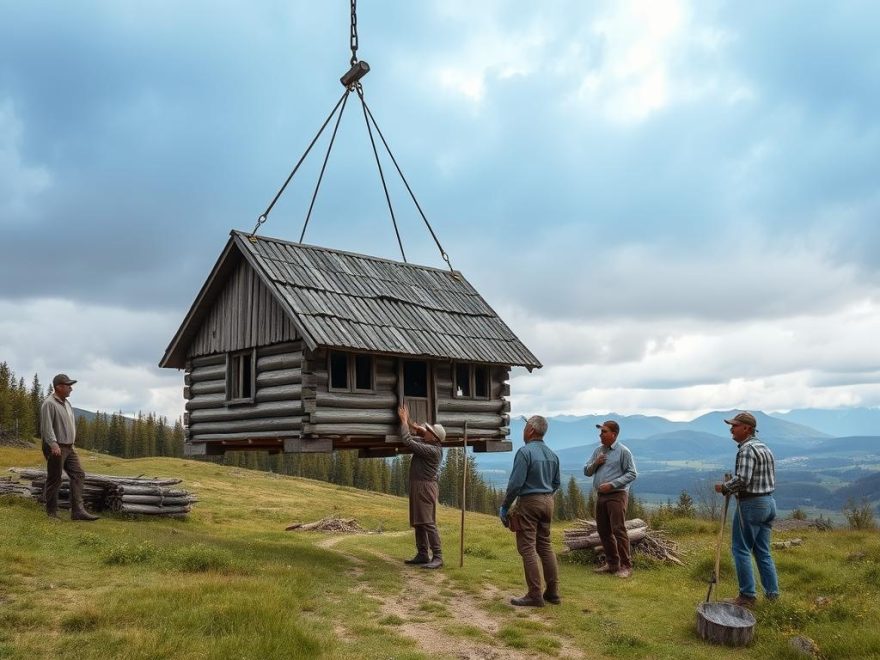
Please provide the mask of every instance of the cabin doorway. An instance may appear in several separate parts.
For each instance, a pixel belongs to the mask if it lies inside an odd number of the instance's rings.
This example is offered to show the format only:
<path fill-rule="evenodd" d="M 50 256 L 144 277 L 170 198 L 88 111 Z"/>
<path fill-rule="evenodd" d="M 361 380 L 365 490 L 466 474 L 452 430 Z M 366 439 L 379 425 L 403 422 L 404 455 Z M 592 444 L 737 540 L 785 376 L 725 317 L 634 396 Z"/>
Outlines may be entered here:
<path fill-rule="evenodd" d="M 401 360 L 400 375 L 403 404 L 408 410 L 412 421 L 418 423 L 434 423 L 433 408 L 431 394 L 432 390 L 431 383 L 432 371 L 428 362 L 415 360 Z"/>

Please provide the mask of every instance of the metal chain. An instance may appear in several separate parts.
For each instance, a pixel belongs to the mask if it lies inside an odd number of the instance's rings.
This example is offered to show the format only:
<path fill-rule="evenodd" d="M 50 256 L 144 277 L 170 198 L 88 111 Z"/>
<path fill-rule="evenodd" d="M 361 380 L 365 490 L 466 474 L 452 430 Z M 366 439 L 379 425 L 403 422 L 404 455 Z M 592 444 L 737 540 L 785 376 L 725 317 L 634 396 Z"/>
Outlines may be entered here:
<path fill-rule="evenodd" d="M 350 44 L 352 54 L 351 56 L 350 63 L 353 67 L 357 62 L 358 38 L 357 27 L 356 0 L 351 0 L 351 21 Z"/>

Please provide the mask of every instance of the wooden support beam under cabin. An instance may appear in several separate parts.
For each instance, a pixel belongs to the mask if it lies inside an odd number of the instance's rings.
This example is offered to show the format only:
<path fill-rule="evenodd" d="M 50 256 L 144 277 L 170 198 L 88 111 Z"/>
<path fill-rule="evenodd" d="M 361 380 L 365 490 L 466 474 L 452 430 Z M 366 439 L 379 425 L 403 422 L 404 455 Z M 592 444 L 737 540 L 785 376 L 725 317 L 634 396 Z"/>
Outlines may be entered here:
<path fill-rule="evenodd" d="M 227 432 L 213 433 L 194 433 L 191 441 L 193 444 L 200 443 L 210 444 L 231 441 L 246 441 L 251 440 L 258 441 L 275 442 L 280 444 L 283 439 L 300 436 L 300 430 L 292 430 L 288 431 L 277 431 L 269 433 L 238 432 L 236 433 Z"/>
<path fill-rule="evenodd" d="M 362 448 L 358 450 L 358 458 L 385 458 L 400 455 L 394 448 L 387 448 L 383 447 L 381 448 Z"/>
<path fill-rule="evenodd" d="M 333 440 L 328 438 L 312 439 L 298 438 L 289 438 L 284 440 L 284 453 L 328 453 L 333 451 L 334 447 Z"/>
<path fill-rule="evenodd" d="M 507 452 L 512 451 L 512 441 L 498 441 L 487 440 L 473 443 L 473 449 L 475 453 Z"/>

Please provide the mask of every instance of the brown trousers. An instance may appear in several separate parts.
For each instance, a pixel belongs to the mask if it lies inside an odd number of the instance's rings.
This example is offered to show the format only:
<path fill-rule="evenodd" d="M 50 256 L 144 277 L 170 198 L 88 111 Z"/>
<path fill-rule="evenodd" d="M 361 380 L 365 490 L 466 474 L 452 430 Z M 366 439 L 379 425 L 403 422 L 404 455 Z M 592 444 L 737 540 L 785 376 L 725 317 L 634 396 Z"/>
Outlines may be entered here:
<path fill-rule="evenodd" d="M 517 507 L 520 515 L 521 528 L 516 532 L 517 549 L 522 558 L 528 591 L 527 597 L 542 599 L 543 595 L 541 573 L 542 567 L 546 591 L 551 594 L 558 594 L 558 573 L 556 557 L 551 545 L 550 532 L 554 506 L 553 494 L 525 495 L 519 498 Z"/>
<path fill-rule="evenodd" d="M 85 475 L 73 446 L 60 444 L 61 456 L 52 455 L 50 446 L 43 442 L 42 450 L 47 462 L 47 477 L 44 489 L 44 498 L 47 513 L 54 514 L 58 511 L 58 495 L 62 482 L 62 470 L 67 473 L 70 483 L 70 496 L 71 510 L 75 512 L 84 511 L 82 496 L 83 482 Z"/>
<path fill-rule="evenodd" d="M 436 507 L 439 491 L 438 481 L 431 481 L 409 480 L 409 505 L 410 523 L 414 530 L 417 551 L 419 555 L 441 557 L 442 553 L 440 537 L 436 522 Z"/>
<path fill-rule="evenodd" d="M 607 565 L 615 570 L 622 567 L 632 568 L 629 541 L 625 523 L 625 518 L 628 500 L 628 491 L 614 491 L 606 494 L 598 493 L 596 508 L 596 516 L 597 530 L 601 540 L 605 554 Z"/>

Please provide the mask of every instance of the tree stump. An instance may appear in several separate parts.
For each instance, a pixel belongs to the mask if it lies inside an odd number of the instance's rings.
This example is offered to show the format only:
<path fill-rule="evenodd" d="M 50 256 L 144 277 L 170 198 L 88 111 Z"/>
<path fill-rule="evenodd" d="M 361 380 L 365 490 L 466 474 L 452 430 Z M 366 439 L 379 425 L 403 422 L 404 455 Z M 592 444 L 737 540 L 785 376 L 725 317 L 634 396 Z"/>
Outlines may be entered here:
<path fill-rule="evenodd" d="M 697 631 L 701 638 L 712 643 L 734 646 L 746 646 L 753 640 L 756 621 L 754 615 L 745 608 L 729 603 L 713 603 L 705 602 L 699 604 L 697 608 Z"/>

